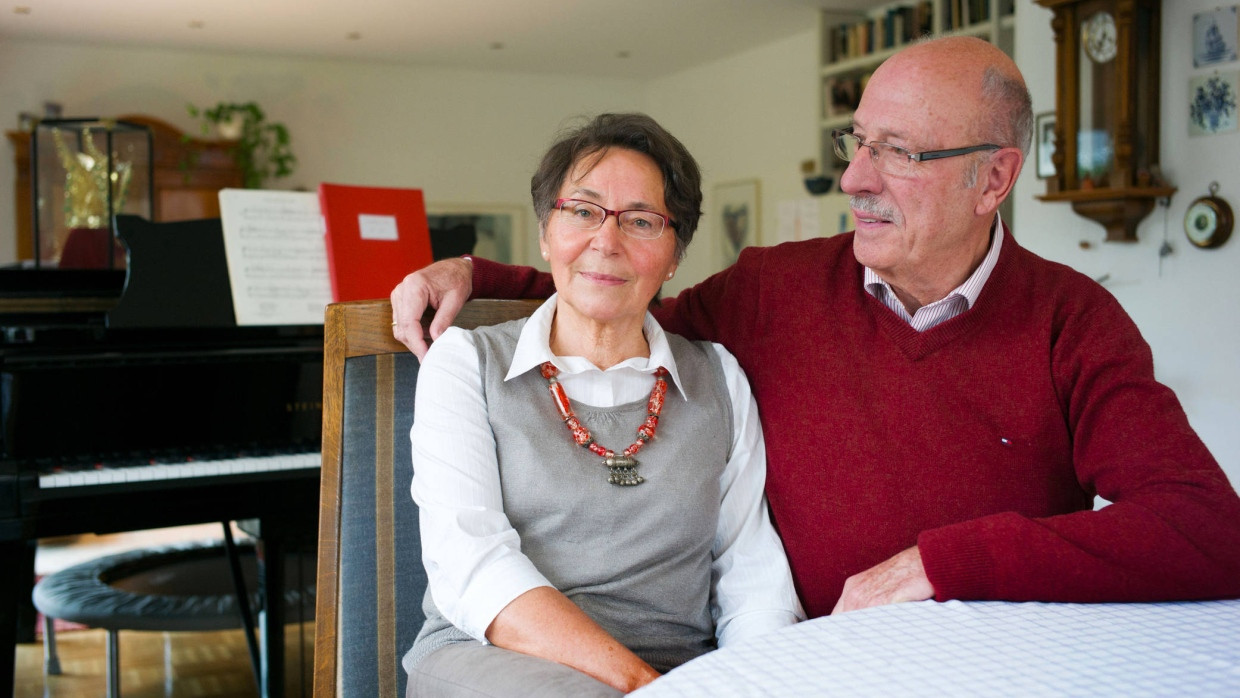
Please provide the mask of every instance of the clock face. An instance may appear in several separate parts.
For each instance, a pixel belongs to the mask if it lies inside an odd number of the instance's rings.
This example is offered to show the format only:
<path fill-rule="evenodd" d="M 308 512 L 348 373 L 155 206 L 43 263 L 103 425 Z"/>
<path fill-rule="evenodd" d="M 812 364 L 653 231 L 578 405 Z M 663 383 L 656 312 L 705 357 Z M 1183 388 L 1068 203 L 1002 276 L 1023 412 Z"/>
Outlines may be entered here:
<path fill-rule="evenodd" d="M 1230 206 L 1223 200 L 1212 196 L 1198 198 L 1189 207 L 1185 215 L 1184 226 L 1186 235 L 1191 242 L 1198 247 L 1207 248 L 1217 247 L 1223 244 L 1230 235 L 1233 223 Z"/>
<path fill-rule="evenodd" d="M 1100 11 L 1085 20 L 1081 27 L 1082 35 L 1081 40 L 1087 54 L 1095 62 L 1104 63 L 1114 59 L 1117 53 L 1117 31 L 1114 17 L 1108 12 Z"/>
<path fill-rule="evenodd" d="M 1217 227 L 1218 221 L 1215 210 L 1203 202 L 1196 202 L 1187 211 L 1185 219 L 1185 231 L 1190 240 L 1195 244 L 1201 246 L 1207 244 Z"/>

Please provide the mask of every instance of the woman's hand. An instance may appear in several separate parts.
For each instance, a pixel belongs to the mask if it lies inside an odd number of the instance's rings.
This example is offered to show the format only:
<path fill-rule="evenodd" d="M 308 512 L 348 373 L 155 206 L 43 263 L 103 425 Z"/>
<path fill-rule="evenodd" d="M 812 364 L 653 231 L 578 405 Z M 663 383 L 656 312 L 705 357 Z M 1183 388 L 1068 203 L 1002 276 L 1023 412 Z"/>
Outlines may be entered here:
<path fill-rule="evenodd" d="M 496 646 L 558 662 L 576 669 L 623 692 L 630 692 L 653 681 L 659 673 L 608 634 L 562 593 L 544 585 L 525 592 L 508 604 L 496 617 L 486 632 L 487 639 Z"/>

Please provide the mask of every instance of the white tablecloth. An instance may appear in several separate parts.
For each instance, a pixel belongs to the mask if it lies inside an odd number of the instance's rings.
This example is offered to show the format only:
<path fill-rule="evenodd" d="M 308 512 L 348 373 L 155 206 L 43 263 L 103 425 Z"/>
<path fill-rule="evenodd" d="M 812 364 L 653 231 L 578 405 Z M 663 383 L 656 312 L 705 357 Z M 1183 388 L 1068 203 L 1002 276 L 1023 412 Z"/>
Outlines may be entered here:
<path fill-rule="evenodd" d="M 1240 696 L 1240 601 L 1139 604 L 1069 604 L 931 601 L 879 607 L 813 620 L 710 653 L 682 666 L 631 695 L 637 698 L 681 696 L 968 696 Z"/>

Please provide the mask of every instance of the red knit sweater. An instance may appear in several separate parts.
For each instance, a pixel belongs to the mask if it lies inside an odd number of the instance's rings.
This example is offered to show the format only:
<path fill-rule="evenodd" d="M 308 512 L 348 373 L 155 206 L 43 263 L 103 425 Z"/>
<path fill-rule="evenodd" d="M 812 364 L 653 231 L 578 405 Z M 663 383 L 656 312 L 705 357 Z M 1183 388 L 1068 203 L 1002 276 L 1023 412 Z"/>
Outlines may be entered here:
<path fill-rule="evenodd" d="M 937 598 L 1063 601 L 1137 601 L 1240 596 L 1240 498 L 1189 424 L 1173 392 L 1154 380 L 1150 348 L 1113 297 L 1085 276 L 1024 250 L 1008 235 L 994 271 L 971 311 L 920 334 L 864 291 L 850 235 L 744 250 L 738 263 L 667 302 L 657 316 L 667 331 L 723 343 L 746 370 L 759 405 L 768 453 L 767 495 L 806 610 L 812 617 L 830 613 L 847 578 L 917 544 Z M 475 296 L 486 297 L 545 296 L 552 290 L 548 276 L 480 261 L 475 264 Z M 1091 511 L 1094 493 L 1114 503 L 1099 512 Z"/>

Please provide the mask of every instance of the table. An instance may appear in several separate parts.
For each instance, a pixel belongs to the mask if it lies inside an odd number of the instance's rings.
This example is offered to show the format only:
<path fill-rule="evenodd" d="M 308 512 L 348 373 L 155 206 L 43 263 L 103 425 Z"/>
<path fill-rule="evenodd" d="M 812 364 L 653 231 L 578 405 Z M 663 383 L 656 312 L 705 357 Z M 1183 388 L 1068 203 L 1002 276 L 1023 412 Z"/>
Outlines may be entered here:
<path fill-rule="evenodd" d="M 1240 696 L 1240 600 L 1138 604 L 1077 604 L 935 601 L 891 605 L 815 619 L 707 654 L 678 668 L 633 694 L 634 698 L 839 695 L 844 696 L 974 695 L 997 696 L 1179 696 Z"/>

